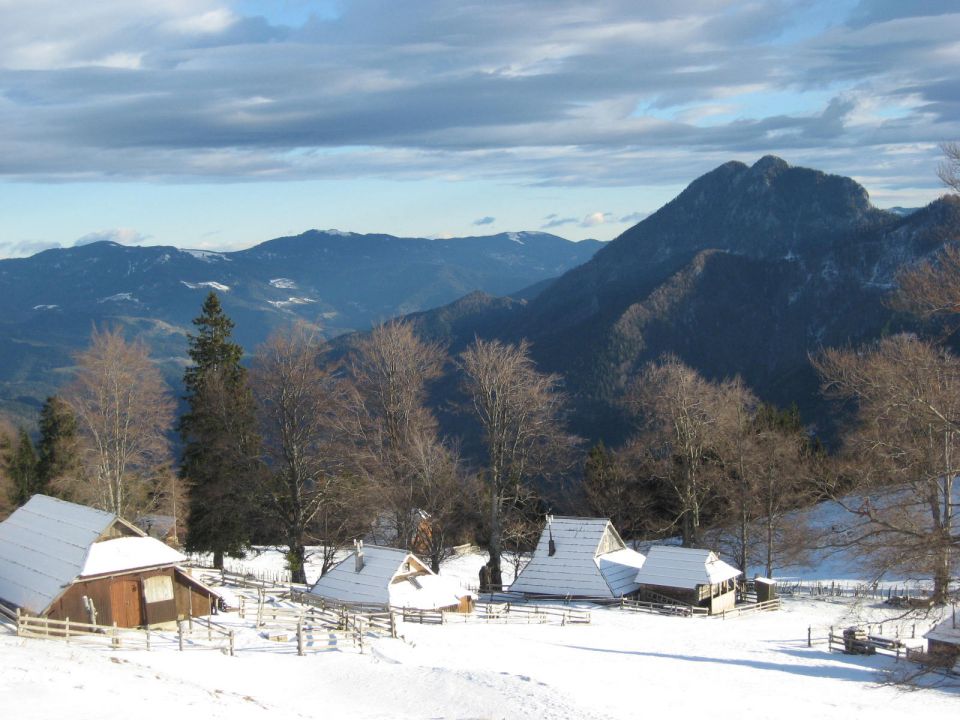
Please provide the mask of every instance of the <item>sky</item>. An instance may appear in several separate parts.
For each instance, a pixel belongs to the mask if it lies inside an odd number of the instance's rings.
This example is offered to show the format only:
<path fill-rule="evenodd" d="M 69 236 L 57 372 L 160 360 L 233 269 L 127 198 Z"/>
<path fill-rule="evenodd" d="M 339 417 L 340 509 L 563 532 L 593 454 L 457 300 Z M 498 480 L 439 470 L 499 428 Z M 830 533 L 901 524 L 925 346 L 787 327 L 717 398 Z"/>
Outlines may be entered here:
<path fill-rule="evenodd" d="M 944 192 L 936 176 L 942 142 L 960 140 L 960 4 L 955 0 L 596 0 L 269 0 L 0 0 L 0 258 L 107 239 L 124 243 L 229 250 L 313 228 L 437 238 L 539 229 L 573 239 L 611 239 L 671 199 L 696 177 L 731 159 L 752 163 L 765 154 L 857 179 L 880 207 L 924 205 Z"/>

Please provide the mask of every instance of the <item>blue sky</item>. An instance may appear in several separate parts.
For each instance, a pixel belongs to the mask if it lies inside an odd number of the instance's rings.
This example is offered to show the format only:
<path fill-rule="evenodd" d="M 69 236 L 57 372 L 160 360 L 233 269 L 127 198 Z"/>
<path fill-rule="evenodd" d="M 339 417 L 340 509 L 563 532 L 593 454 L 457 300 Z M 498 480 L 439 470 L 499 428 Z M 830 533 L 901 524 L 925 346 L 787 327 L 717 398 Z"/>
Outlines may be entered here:
<path fill-rule="evenodd" d="M 436 237 L 543 229 L 574 239 L 612 238 L 674 196 L 695 177 L 732 158 L 750 163 L 765 154 L 858 179 L 881 207 L 924 204 L 943 192 L 936 178 L 940 142 L 960 140 L 960 6 L 953 0 L 781 0 L 742 2 L 723 0 L 486 0 L 482 3 L 447 0 L 275 0 L 99 0 L 95 3 L 0 0 L 0 258 L 104 238 L 126 243 L 209 248 L 241 248 L 275 236 L 317 228 Z"/>

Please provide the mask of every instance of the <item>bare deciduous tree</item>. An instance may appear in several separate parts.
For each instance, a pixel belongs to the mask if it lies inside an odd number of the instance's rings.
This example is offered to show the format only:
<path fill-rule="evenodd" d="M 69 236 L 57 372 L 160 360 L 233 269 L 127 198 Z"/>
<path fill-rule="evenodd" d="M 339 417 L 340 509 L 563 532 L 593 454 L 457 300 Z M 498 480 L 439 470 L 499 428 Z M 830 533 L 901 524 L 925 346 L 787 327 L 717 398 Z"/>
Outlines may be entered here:
<path fill-rule="evenodd" d="M 668 489 L 675 508 L 675 524 L 679 526 L 685 546 L 701 545 L 704 514 L 715 497 L 720 469 L 716 461 L 716 447 L 719 443 L 718 421 L 722 400 L 719 388 L 706 380 L 674 356 L 667 356 L 658 364 L 649 365 L 627 395 L 627 404 L 643 421 L 642 441 L 648 449 L 649 468 Z"/>
<path fill-rule="evenodd" d="M 127 343 L 120 330 L 93 330 L 90 348 L 77 355 L 76 377 L 65 390 L 64 397 L 76 416 L 80 435 L 83 471 L 80 477 L 59 479 L 57 490 L 65 497 L 131 518 L 152 506 L 157 483 L 173 463 L 167 438 L 173 419 L 173 399 L 159 371 L 151 361 L 146 346 L 141 342 Z"/>
<path fill-rule="evenodd" d="M 305 582 L 306 545 L 315 541 L 323 544 L 325 572 L 337 550 L 345 545 L 359 531 L 363 500 L 358 478 L 348 467 L 353 423 L 346 388 L 321 365 L 325 344 L 307 327 L 300 325 L 277 333 L 257 350 L 251 375 L 261 421 L 265 448 L 270 464 L 264 495 L 266 510 L 283 535 L 288 551 L 288 562 L 294 582 Z"/>
<path fill-rule="evenodd" d="M 827 393 L 858 403 L 857 426 L 845 439 L 848 474 L 857 480 L 858 499 L 851 502 L 843 485 L 833 495 L 858 520 L 839 541 L 860 547 L 873 561 L 878 571 L 905 569 L 928 574 L 933 579 L 933 600 L 944 603 L 956 570 L 959 536 L 954 525 L 958 509 L 953 487 L 960 465 L 960 361 L 948 352 L 904 334 L 882 340 L 873 347 L 859 352 L 827 350 L 815 360 Z"/>
<path fill-rule="evenodd" d="M 940 145 L 944 158 L 938 169 L 938 176 L 945 185 L 955 191 L 960 193 L 960 143 L 952 142 L 947 142 Z"/>
<path fill-rule="evenodd" d="M 482 430 L 486 453 L 485 479 L 489 491 L 488 540 L 489 561 L 486 567 L 491 589 L 502 588 L 501 556 L 503 552 L 504 510 L 514 499 L 524 496 L 530 479 L 545 471 L 551 462 L 563 457 L 571 442 L 562 432 L 560 418 L 564 399 L 559 390 L 559 377 L 537 371 L 525 341 L 515 345 L 478 339 L 460 355 L 465 389 Z"/>
<path fill-rule="evenodd" d="M 380 503 L 388 514 L 395 536 L 391 540 L 404 548 L 410 548 L 422 524 L 421 510 L 438 520 L 446 500 L 441 497 L 438 507 L 430 508 L 433 491 L 439 491 L 441 480 L 455 477 L 456 466 L 438 439 L 436 420 L 426 406 L 427 382 L 439 376 L 446 356 L 439 345 L 422 341 L 407 322 L 392 321 L 374 328 L 359 344 L 349 368 L 364 407 L 359 415 L 363 420 L 365 448 L 373 461 L 367 465 L 380 492 Z"/>
<path fill-rule="evenodd" d="M 767 576 L 772 576 L 774 569 L 786 563 L 799 561 L 809 547 L 808 534 L 800 517 L 786 518 L 787 513 L 808 504 L 814 498 L 813 453 L 795 413 L 779 411 L 770 406 L 761 404 L 738 377 L 720 387 L 723 397 L 719 421 L 720 439 L 718 450 L 720 460 L 725 470 L 725 477 L 719 488 L 720 497 L 725 507 L 720 524 L 732 529 L 731 553 L 745 576 L 751 563 L 763 565 Z"/>

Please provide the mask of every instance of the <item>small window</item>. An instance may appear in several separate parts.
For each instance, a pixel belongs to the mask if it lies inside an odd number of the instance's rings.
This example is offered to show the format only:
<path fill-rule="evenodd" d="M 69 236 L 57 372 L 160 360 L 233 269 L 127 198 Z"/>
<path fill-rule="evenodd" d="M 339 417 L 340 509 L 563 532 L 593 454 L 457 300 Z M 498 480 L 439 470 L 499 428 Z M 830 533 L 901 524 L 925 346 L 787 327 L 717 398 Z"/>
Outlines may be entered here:
<path fill-rule="evenodd" d="M 143 582 L 143 589 L 145 602 L 149 604 L 157 602 L 170 601 L 174 600 L 174 594 L 172 578 L 165 575 L 146 578 Z"/>

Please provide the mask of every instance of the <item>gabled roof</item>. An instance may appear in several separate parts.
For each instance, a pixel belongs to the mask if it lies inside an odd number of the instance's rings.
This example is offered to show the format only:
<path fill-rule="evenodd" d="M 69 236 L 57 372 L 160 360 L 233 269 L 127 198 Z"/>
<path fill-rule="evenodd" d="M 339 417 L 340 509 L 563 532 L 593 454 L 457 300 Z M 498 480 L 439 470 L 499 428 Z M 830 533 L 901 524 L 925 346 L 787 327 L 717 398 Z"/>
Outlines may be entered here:
<path fill-rule="evenodd" d="M 644 555 L 626 547 L 619 535 L 607 518 L 588 518 L 555 516 L 543 530 L 533 557 L 520 573 L 510 587 L 510 591 L 534 595 L 606 598 L 617 598 L 638 588 L 633 580 L 637 570 L 644 562 Z M 550 538 L 554 541 L 555 553 L 550 555 Z"/>
<path fill-rule="evenodd" d="M 35 614 L 42 614 L 61 593 L 80 576 L 177 562 L 184 557 L 155 540 L 143 537 L 143 533 L 111 513 L 41 495 L 35 495 L 0 525 L 0 601 Z M 129 540 L 148 540 L 161 546 L 164 550 L 151 545 L 148 563 L 129 554 L 134 544 L 124 542 L 125 552 L 119 553 L 120 546 L 111 544 Z M 124 533 L 133 536 L 96 543 L 107 534 L 115 524 L 122 525 Z M 97 572 L 87 572 L 88 559 Z M 138 543 L 138 552 L 145 551 L 144 543 Z M 153 562 L 162 554 L 164 562 Z"/>
<path fill-rule="evenodd" d="M 400 598 L 395 602 L 391 594 L 391 586 L 401 576 L 411 574 L 421 577 L 434 575 L 427 566 L 414 555 L 404 550 L 366 544 L 363 549 L 363 568 L 356 572 L 356 552 L 352 553 L 322 576 L 310 590 L 312 594 L 343 603 L 385 606 L 399 603 Z"/>
<path fill-rule="evenodd" d="M 122 537 L 94 543 L 90 548 L 79 576 L 86 577 L 110 573 L 125 572 L 143 568 L 181 563 L 186 560 L 185 556 L 162 542 L 152 537 Z"/>
<path fill-rule="evenodd" d="M 717 584 L 738 577 L 741 572 L 723 561 L 713 552 L 707 549 L 703 549 L 658 545 L 650 548 L 643 566 L 637 574 L 635 580 L 638 584 L 674 588 L 694 589 L 701 585 Z"/>
<path fill-rule="evenodd" d="M 949 614 L 924 635 L 925 638 L 960 646 L 960 616 L 956 616 Z"/>

